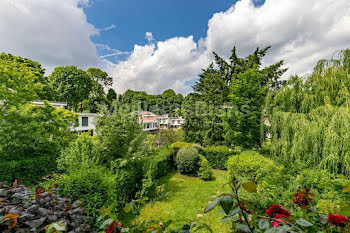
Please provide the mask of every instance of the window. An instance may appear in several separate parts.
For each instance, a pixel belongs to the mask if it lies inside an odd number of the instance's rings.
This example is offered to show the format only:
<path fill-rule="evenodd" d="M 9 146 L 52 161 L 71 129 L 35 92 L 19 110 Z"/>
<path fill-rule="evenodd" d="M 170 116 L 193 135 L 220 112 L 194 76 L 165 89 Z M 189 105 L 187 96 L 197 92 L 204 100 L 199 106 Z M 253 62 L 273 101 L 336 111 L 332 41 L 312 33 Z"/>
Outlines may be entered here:
<path fill-rule="evenodd" d="M 83 128 L 84 126 L 88 126 L 88 117 L 82 117 L 82 124 Z"/>

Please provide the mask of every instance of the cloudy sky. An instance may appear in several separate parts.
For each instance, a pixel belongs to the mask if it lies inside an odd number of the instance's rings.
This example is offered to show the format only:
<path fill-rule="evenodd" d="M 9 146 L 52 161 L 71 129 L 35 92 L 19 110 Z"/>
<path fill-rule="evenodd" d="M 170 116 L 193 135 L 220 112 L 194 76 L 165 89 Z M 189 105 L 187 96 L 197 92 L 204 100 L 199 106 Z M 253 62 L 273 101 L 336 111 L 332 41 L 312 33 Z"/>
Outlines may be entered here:
<path fill-rule="evenodd" d="M 245 56 L 254 51 L 255 47 L 273 46 L 264 62 L 264 66 L 283 59 L 289 70 L 285 78 L 292 74 L 302 75 L 311 71 L 318 60 L 334 56 L 335 52 L 350 47 L 350 0 L 245 0 L 235 1 L 221 0 L 217 1 L 209 0 L 78 0 L 0 0 L 0 51 L 33 59 L 40 62 L 49 74 L 55 66 L 74 65 L 84 69 L 93 66 L 106 70 L 114 79 L 114 87 L 119 94 L 127 89 L 142 90 L 156 94 L 170 88 L 185 94 L 189 92 L 198 75 L 212 60 L 212 50 L 224 57 L 229 56 L 231 48 L 235 45 L 240 56 Z"/>

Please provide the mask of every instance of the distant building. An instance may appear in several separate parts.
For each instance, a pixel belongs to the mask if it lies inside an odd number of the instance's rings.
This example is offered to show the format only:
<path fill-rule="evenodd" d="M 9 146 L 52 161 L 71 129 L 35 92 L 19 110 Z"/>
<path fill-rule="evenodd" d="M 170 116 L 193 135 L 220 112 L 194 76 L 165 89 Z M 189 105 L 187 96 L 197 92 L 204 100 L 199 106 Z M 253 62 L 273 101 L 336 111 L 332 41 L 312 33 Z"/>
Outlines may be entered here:
<path fill-rule="evenodd" d="M 76 127 L 71 127 L 71 132 L 76 132 L 80 134 L 84 132 L 90 132 L 91 136 L 95 135 L 96 133 L 96 127 L 95 125 L 97 121 L 99 115 L 95 113 L 77 113 L 78 115 L 78 120 L 77 118 L 78 126 Z M 64 108 L 68 107 L 66 102 L 48 101 L 47 100 L 48 103 L 58 109 L 60 108 Z M 36 106 L 44 106 L 44 101 L 40 100 L 35 100 L 30 103 Z"/>
<path fill-rule="evenodd" d="M 151 112 L 141 112 L 140 111 L 138 120 L 139 122 L 142 126 L 143 131 L 147 131 L 152 132 L 156 131 L 160 129 L 167 129 L 171 128 L 175 129 L 180 128 L 182 124 L 183 124 L 185 119 L 181 117 L 170 117 L 167 115 L 157 115 Z"/>

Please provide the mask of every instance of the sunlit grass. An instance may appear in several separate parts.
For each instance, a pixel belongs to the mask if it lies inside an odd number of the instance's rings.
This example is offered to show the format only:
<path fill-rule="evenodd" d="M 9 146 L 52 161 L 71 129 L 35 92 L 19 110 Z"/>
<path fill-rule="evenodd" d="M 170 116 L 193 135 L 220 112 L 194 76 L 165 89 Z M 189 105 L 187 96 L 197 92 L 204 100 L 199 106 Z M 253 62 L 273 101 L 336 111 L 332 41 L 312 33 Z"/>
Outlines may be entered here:
<path fill-rule="evenodd" d="M 165 221 L 170 219 L 174 221 L 175 223 L 171 225 L 171 229 L 185 224 L 189 224 L 193 222 L 204 223 L 209 225 L 213 232 L 218 233 L 222 233 L 229 232 L 229 227 L 227 224 L 220 221 L 223 215 L 218 213 L 219 207 L 206 214 L 203 213 L 205 206 L 219 194 L 229 192 L 229 187 L 224 185 L 227 181 L 227 172 L 225 171 L 214 170 L 215 181 L 203 181 L 196 177 L 184 176 L 178 173 L 171 173 L 161 179 L 161 184 L 165 184 L 165 190 L 170 193 L 165 199 L 149 203 L 142 209 L 140 215 L 135 219 L 140 220 L 149 220 L 151 219 L 165 222 Z M 199 232 L 208 232 L 208 230 L 203 230 Z"/>

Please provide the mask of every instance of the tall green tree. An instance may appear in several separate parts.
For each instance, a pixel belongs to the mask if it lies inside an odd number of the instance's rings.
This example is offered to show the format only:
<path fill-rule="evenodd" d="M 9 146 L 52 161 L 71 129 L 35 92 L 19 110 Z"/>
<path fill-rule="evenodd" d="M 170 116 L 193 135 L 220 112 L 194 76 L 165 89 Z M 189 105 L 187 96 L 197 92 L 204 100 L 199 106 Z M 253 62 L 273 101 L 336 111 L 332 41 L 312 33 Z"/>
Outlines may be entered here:
<path fill-rule="evenodd" d="M 258 146 L 260 142 L 260 129 L 261 115 L 267 94 L 270 89 L 278 89 L 283 84 L 280 80 L 281 75 L 288 70 L 283 67 L 283 60 L 267 67 L 261 69 L 262 59 L 266 54 L 270 47 L 262 49 L 257 48 L 254 53 L 244 58 L 239 58 L 234 47 L 233 51 L 228 62 L 215 53 L 215 59 L 216 63 L 220 68 L 224 80 L 230 84 L 230 93 L 229 97 L 231 101 L 231 108 L 224 120 L 225 126 L 225 137 L 227 144 L 240 146 L 247 148 Z"/>
<path fill-rule="evenodd" d="M 108 91 L 107 96 L 108 101 L 111 103 L 115 100 L 117 99 L 117 94 L 114 89 L 110 88 Z"/>
<path fill-rule="evenodd" d="M 108 74 L 100 69 L 96 68 L 90 68 L 85 72 L 88 74 L 92 81 L 92 89 L 88 100 L 87 100 L 89 104 L 89 111 L 92 112 L 97 112 L 99 104 L 107 104 L 108 102 L 107 96 L 105 92 L 106 89 L 110 87 L 113 83 L 113 79 L 112 78 L 108 76 Z"/>
<path fill-rule="evenodd" d="M 282 83 L 279 79 L 287 69 L 283 69 L 283 60 L 267 67 L 261 68 L 262 59 L 266 54 L 270 47 L 262 49 L 257 48 L 254 53 L 244 58 L 239 58 L 234 47 L 228 61 L 227 61 L 214 52 L 215 62 L 202 72 L 199 79 L 193 87 L 194 91 L 198 93 L 207 106 L 196 119 L 200 128 L 201 134 L 205 136 L 202 139 L 205 144 L 220 144 L 225 143 L 232 146 L 236 145 L 246 147 L 251 147 L 259 144 L 260 134 L 260 127 L 261 113 L 268 90 L 280 87 Z M 186 127 L 189 131 L 194 130 L 190 127 Z M 188 131 L 187 135 L 194 134 Z"/>
<path fill-rule="evenodd" d="M 63 101 L 67 102 L 68 106 L 73 109 L 78 110 L 78 104 L 84 100 L 88 99 L 94 85 L 92 78 L 83 70 L 79 69 L 75 66 L 67 66 L 63 67 L 56 67 L 48 78 L 50 87 L 53 93 L 54 99 L 58 101 Z"/>

